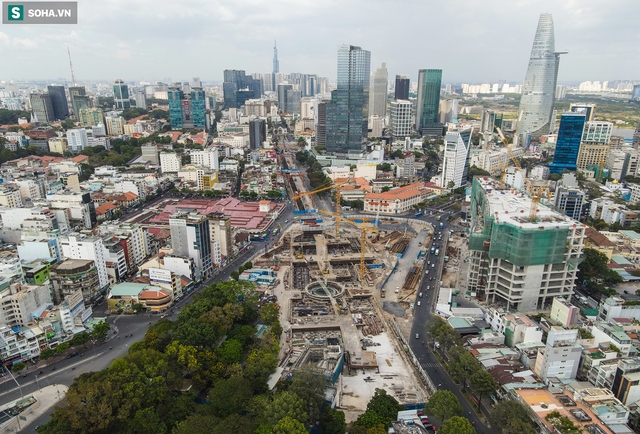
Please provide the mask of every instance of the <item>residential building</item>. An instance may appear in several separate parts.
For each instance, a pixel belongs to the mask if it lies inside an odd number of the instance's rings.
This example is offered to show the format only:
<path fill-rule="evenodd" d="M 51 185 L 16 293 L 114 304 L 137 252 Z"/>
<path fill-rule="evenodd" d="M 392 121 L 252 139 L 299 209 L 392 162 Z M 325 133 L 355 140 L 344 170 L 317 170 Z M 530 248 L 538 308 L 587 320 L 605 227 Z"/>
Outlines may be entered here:
<path fill-rule="evenodd" d="M 617 181 L 622 181 L 627 175 L 629 170 L 630 160 L 631 154 L 622 150 L 610 149 L 607 155 L 604 165 L 609 171 L 609 177 Z"/>
<path fill-rule="evenodd" d="M 608 143 L 582 143 L 579 150 L 577 165 L 578 170 L 584 171 L 590 168 L 599 168 L 601 164 L 605 163 L 610 147 Z"/>
<path fill-rule="evenodd" d="M 118 237 L 107 236 L 103 238 L 103 251 L 106 263 L 108 274 L 111 282 L 118 282 L 124 280 L 128 275 L 129 271 L 127 257 L 125 250 Z"/>
<path fill-rule="evenodd" d="M 17 247 L 18 255 L 21 261 L 25 262 L 43 260 L 57 262 L 61 259 L 58 244 L 58 231 L 55 230 L 48 233 L 37 232 L 33 233 L 25 231 L 21 234 L 21 240 Z"/>
<path fill-rule="evenodd" d="M 600 302 L 598 314 L 598 320 L 605 322 L 609 322 L 614 318 L 624 318 L 635 319 L 640 318 L 640 306 L 633 303 L 627 304 L 625 300 L 617 295 L 606 299 Z"/>
<path fill-rule="evenodd" d="M 115 108 L 122 110 L 131 108 L 130 98 L 128 86 L 121 79 L 117 79 L 114 83 L 113 87 Z"/>
<path fill-rule="evenodd" d="M 596 388 L 590 387 L 576 390 L 574 394 L 574 400 L 583 404 L 592 411 L 593 414 L 597 416 L 601 423 L 611 428 L 615 426 L 624 427 L 629 419 L 630 412 L 628 408 L 624 406 L 622 402 L 615 397 L 611 390 L 603 388 Z"/>
<path fill-rule="evenodd" d="M 625 359 L 618 361 L 613 383 L 611 389 L 616 398 L 620 400 L 624 404 L 630 404 L 640 400 L 640 359 L 636 358 L 631 359 Z"/>
<path fill-rule="evenodd" d="M 48 285 L 25 285 L 19 282 L 8 284 L 5 280 L 0 291 L 0 324 L 7 325 L 11 327 L 23 327 L 32 321 L 32 314 L 45 307 L 51 304 L 51 297 Z"/>
<path fill-rule="evenodd" d="M 570 327 L 577 324 L 580 315 L 579 308 L 573 305 L 564 298 L 562 297 L 557 297 L 553 299 L 550 315 L 552 322 L 561 324 L 564 327 Z"/>
<path fill-rule="evenodd" d="M 562 114 L 560 123 L 553 162 L 549 166 L 550 173 L 561 173 L 566 170 L 571 171 L 575 171 L 577 167 L 577 161 L 583 133 L 585 122 L 585 115 L 581 113 L 566 112 Z"/>
<path fill-rule="evenodd" d="M 133 193 L 136 197 L 135 199 L 128 197 L 127 200 L 132 200 L 136 202 L 140 201 L 144 202 L 146 198 L 147 194 L 146 185 L 145 181 L 140 179 L 126 179 L 121 181 L 115 182 L 113 185 L 115 192 L 120 193 Z"/>
<path fill-rule="evenodd" d="M 148 232 L 137 223 L 108 222 L 101 224 L 98 228 L 98 232 L 103 236 L 110 236 L 118 239 L 124 250 L 127 266 L 130 269 L 134 268 L 143 264 L 155 249 L 153 243 L 156 241 L 148 238 Z"/>
<path fill-rule="evenodd" d="M 250 145 L 250 149 L 254 150 L 261 149 L 263 144 L 266 140 L 266 121 L 263 119 L 254 119 L 249 122 L 249 129 Z"/>
<path fill-rule="evenodd" d="M 86 90 L 84 86 L 73 86 L 68 88 L 71 103 L 74 116 L 78 120 L 78 114 L 80 109 L 87 108 L 91 108 L 91 103 L 89 98 L 86 93 Z"/>
<path fill-rule="evenodd" d="M 543 338 L 543 332 L 540 325 L 525 315 L 520 315 L 508 314 L 501 310 L 497 310 L 491 307 L 485 319 L 494 332 L 502 333 L 505 339 L 504 344 L 512 348 L 520 344 L 524 344 L 541 342 Z"/>
<path fill-rule="evenodd" d="M 589 330 L 593 336 L 592 342 L 594 346 L 609 347 L 616 350 L 623 357 L 629 357 L 637 354 L 638 350 L 634 347 L 632 339 L 625 332 L 623 327 L 614 322 L 607 323 L 596 321 Z"/>
<path fill-rule="evenodd" d="M 0 205 L 9 208 L 17 208 L 22 207 L 22 199 L 19 188 L 9 187 L 0 188 Z"/>
<path fill-rule="evenodd" d="M 394 100 L 409 100 L 410 80 L 408 76 L 402 75 L 396 75 L 395 80 L 395 87 Z"/>
<path fill-rule="evenodd" d="M 413 117 L 412 112 L 413 104 L 407 100 L 395 100 L 390 103 L 390 122 L 389 126 L 390 134 L 395 138 L 402 138 L 410 136 L 413 131 Z"/>
<path fill-rule="evenodd" d="M 27 179 L 23 180 L 17 180 L 16 183 L 20 192 L 20 196 L 24 199 L 38 200 L 44 197 L 41 184 L 32 179 Z"/>
<path fill-rule="evenodd" d="M 157 144 L 147 144 L 141 146 L 141 155 L 142 159 L 153 165 L 159 165 L 160 163 L 158 152 Z"/>
<path fill-rule="evenodd" d="M 552 126 L 552 118 L 559 64 L 559 53 L 555 51 L 555 44 L 552 14 L 543 13 L 540 16 L 527 70 L 525 77 L 518 115 L 516 134 L 520 139 L 520 144 L 525 133 L 531 133 L 531 140 L 539 140 L 541 135 L 549 134 Z"/>
<path fill-rule="evenodd" d="M 122 116 L 106 116 L 105 119 L 106 130 L 108 135 L 124 135 L 124 127 L 126 124 L 126 122 Z"/>
<path fill-rule="evenodd" d="M 567 330 L 572 333 L 564 333 L 556 339 L 548 339 L 545 348 L 538 349 L 538 353 L 535 364 L 534 371 L 546 384 L 550 378 L 561 379 L 575 379 L 577 374 L 581 358 L 583 347 L 576 343 L 578 330 Z M 548 333 L 553 333 L 553 330 Z"/>
<path fill-rule="evenodd" d="M 210 214 L 208 217 L 209 219 L 212 250 L 212 263 L 219 266 L 229 260 L 233 255 L 233 242 L 232 235 L 231 220 L 223 215 Z"/>
<path fill-rule="evenodd" d="M 93 260 L 71 259 L 65 259 L 50 270 L 51 276 L 53 302 L 57 304 L 61 303 L 67 295 L 71 295 L 77 291 L 81 291 L 83 298 L 88 304 L 100 297 L 100 284 L 98 274 L 98 270 Z"/>
<path fill-rule="evenodd" d="M 68 146 L 68 150 L 71 152 L 77 153 L 81 152 L 84 148 L 88 146 L 88 140 L 87 131 L 82 128 L 80 129 L 71 129 L 67 130 L 66 135 L 67 142 Z"/>
<path fill-rule="evenodd" d="M 144 91 L 142 90 L 137 90 L 135 94 L 135 104 L 137 108 L 140 108 L 147 111 L 146 95 Z"/>
<path fill-rule="evenodd" d="M 54 119 L 59 120 L 63 120 L 67 119 L 69 115 L 69 111 L 66 94 L 65 86 L 49 85 L 47 89 L 53 107 Z"/>
<path fill-rule="evenodd" d="M 412 210 L 413 206 L 423 201 L 430 193 L 424 187 L 423 183 L 418 182 L 402 187 L 396 188 L 384 193 L 367 193 L 364 197 L 364 211 L 367 212 L 385 214 L 400 214 Z"/>
<path fill-rule="evenodd" d="M 96 126 L 101 124 L 104 125 L 105 123 L 105 118 L 103 113 L 101 109 L 95 108 L 81 108 L 76 116 L 77 120 L 79 121 L 81 126 L 84 128 Z"/>
<path fill-rule="evenodd" d="M 204 216 L 182 212 L 178 212 L 171 216 L 169 221 L 171 233 L 172 253 L 174 256 L 193 258 L 196 269 L 195 280 L 199 281 L 208 276 L 211 271 L 212 265 L 210 232 L 208 219 Z"/>
<path fill-rule="evenodd" d="M 55 153 L 62 154 L 66 151 L 68 150 L 67 139 L 62 137 L 56 137 L 48 140 L 49 150 L 50 152 Z"/>
<path fill-rule="evenodd" d="M 52 122 L 56 120 L 52 101 L 50 95 L 47 93 L 30 93 L 30 102 L 32 109 L 34 115 L 38 122 L 47 123 Z"/>
<path fill-rule="evenodd" d="M 585 227 L 542 204 L 538 205 L 535 221 L 530 221 L 531 199 L 518 192 L 496 189 L 494 180 L 474 177 L 471 194 L 471 220 L 469 240 L 469 256 L 468 289 L 488 302 L 503 305 L 509 310 L 525 311 L 550 307 L 554 297 L 561 296 L 568 297 L 572 294 L 577 271 L 577 265 L 582 261 Z"/>
<path fill-rule="evenodd" d="M 613 122 L 601 121 L 587 121 L 585 124 L 582 136 L 582 143 L 601 143 L 608 144 L 610 140 L 612 132 L 613 126 Z"/>
<path fill-rule="evenodd" d="M 94 261 L 98 274 L 98 280 L 99 286 L 95 291 L 103 292 L 109 285 L 109 283 L 102 239 L 97 237 L 90 237 L 74 233 L 64 237 L 60 237 L 59 244 L 63 257 L 73 259 L 90 260 Z"/>
<path fill-rule="evenodd" d="M 169 87 L 168 95 L 169 101 L 169 110 L 171 126 L 173 129 L 194 128 L 204 128 L 208 126 L 205 108 L 205 91 L 201 88 L 193 88 L 188 92 L 184 92 L 178 82 L 174 85 Z"/>
<path fill-rule="evenodd" d="M 326 130 L 326 148 L 328 152 L 344 155 L 351 153 L 360 153 L 368 132 L 368 109 L 370 74 L 370 63 L 371 53 L 359 47 L 350 45 L 341 45 L 338 50 L 337 89 L 331 92 L 331 101 L 327 103 L 326 108 L 327 125 Z"/>
<path fill-rule="evenodd" d="M 569 217 L 579 220 L 582 215 L 582 209 L 585 202 L 585 193 L 579 186 L 574 173 L 564 173 L 561 180 L 556 183 L 556 188 L 554 196 L 554 205 L 556 209 Z"/>
<path fill-rule="evenodd" d="M 327 101 L 322 100 L 317 102 L 317 107 L 315 113 L 315 122 L 316 142 L 316 146 L 318 146 L 326 148 L 327 138 Z"/>
<path fill-rule="evenodd" d="M 441 87 L 442 70 L 438 69 L 420 69 L 418 76 L 418 88 L 416 118 L 416 130 L 424 136 L 442 137 L 443 126 L 439 122 L 439 107 Z"/>
<path fill-rule="evenodd" d="M 178 154 L 169 152 L 160 152 L 160 161 L 161 169 L 162 173 L 174 173 L 180 171 L 182 167 L 181 157 Z"/>
<path fill-rule="evenodd" d="M 387 97 L 388 75 L 386 63 L 382 62 L 381 67 L 375 70 L 371 77 L 371 88 L 369 94 L 369 116 L 375 115 L 386 119 L 387 109 Z"/>

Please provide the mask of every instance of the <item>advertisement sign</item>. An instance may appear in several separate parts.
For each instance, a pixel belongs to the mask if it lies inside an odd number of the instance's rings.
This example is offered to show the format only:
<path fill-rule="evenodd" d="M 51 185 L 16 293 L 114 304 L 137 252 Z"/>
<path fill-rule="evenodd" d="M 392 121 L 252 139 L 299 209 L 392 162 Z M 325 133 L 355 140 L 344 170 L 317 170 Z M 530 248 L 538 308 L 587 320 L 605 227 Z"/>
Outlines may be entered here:
<path fill-rule="evenodd" d="M 149 268 L 149 277 L 151 284 L 156 283 L 170 285 L 172 284 L 171 271 L 165 269 Z"/>

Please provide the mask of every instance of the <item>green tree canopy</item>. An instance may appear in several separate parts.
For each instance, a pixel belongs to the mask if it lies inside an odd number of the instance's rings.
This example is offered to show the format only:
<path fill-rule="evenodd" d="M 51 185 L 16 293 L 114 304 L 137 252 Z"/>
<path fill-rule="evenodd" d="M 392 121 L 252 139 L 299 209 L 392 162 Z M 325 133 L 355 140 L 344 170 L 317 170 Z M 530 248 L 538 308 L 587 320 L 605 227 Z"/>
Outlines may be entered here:
<path fill-rule="evenodd" d="M 437 433 L 444 434 L 476 434 L 476 430 L 466 417 L 454 416 L 449 419 L 443 422 L 440 427 Z"/>
<path fill-rule="evenodd" d="M 481 401 L 482 397 L 494 393 L 498 386 L 496 382 L 489 372 L 482 369 L 480 369 L 473 374 L 470 379 L 471 386 L 479 396 L 479 401 Z"/>
<path fill-rule="evenodd" d="M 513 431 L 504 431 L 511 422 L 516 421 L 524 422 L 524 424 L 528 425 L 532 428 L 531 420 L 527 413 L 526 409 L 519 403 L 515 401 L 507 399 L 497 403 L 491 412 L 489 419 L 492 426 L 497 427 L 502 427 L 502 434 L 519 434 L 519 432 Z"/>
<path fill-rule="evenodd" d="M 463 411 L 462 407 L 456 396 L 451 391 L 439 389 L 429 399 L 425 407 L 425 411 L 426 413 L 434 416 L 437 420 L 444 421 L 452 417 L 462 415 Z"/>

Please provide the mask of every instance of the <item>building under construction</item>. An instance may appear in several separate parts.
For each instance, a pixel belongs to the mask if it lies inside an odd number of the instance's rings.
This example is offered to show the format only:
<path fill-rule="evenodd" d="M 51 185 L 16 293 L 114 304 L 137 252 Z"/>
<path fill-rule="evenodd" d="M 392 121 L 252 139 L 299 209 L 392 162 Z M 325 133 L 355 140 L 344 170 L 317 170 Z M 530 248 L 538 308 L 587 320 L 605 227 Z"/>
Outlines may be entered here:
<path fill-rule="evenodd" d="M 476 177 L 473 182 L 471 197 L 471 225 L 469 239 L 469 258 L 468 285 L 470 290 L 476 292 L 476 296 L 490 304 L 501 305 L 508 310 L 525 311 L 550 308 L 553 298 L 558 296 L 571 297 L 578 266 L 583 256 L 585 225 L 540 204 L 534 204 L 531 198 L 516 190 L 499 190 L 497 181 L 487 178 Z M 535 219 L 530 218 L 533 205 Z"/>

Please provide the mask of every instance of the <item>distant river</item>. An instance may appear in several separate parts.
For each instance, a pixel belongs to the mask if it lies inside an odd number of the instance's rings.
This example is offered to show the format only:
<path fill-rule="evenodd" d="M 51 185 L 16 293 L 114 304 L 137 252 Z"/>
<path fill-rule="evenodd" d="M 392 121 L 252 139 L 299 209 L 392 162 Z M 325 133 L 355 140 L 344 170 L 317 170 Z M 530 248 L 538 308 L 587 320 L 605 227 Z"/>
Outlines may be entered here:
<path fill-rule="evenodd" d="M 634 129 L 630 128 L 618 128 L 614 127 L 612 133 L 612 135 L 623 136 L 621 137 L 628 138 L 632 138 L 634 133 Z"/>

